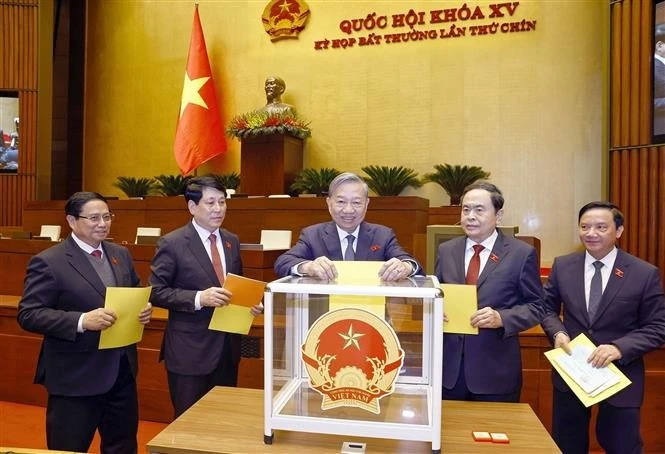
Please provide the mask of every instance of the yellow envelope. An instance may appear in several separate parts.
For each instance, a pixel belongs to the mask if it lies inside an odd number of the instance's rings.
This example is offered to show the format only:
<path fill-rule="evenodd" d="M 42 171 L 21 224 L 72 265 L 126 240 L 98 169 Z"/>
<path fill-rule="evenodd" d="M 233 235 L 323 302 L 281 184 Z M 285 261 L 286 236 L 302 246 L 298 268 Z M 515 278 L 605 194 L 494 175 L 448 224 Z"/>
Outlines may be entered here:
<path fill-rule="evenodd" d="M 215 308 L 209 325 L 209 329 L 214 330 L 247 335 L 251 328 L 254 318 L 249 308 L 242 305 L 229 304 L 229 305 Z"/>
<path fill-rule="evenodd" d="M 351 285 L 368 285 L 375 286 L 379 285 L 381 281 L 378 275 L 379 271 L 385 262 L 375 261 L 333 261 L 338 274 L 336 282 L 340 284 Z M 385 317 L 385 297 L 381 296 L 339 295 L 330 295 L 329 306 L 330 311 L 343 308 L 355 308 L 367 310 L 383 320 Z"/>
<path fill-rule="evenodd" d="M 381 281 L 378 275 L 379 271 L 385 262 L 375 261 L 334 261 L 333 263 L 337 271 L 338 275 L 336 282 L 340 284 L 353 285 L 379 285 Z"/>
<path fill-rule="evenodd" d="M 455 284 L 441 284 L 440 286 L 444 294 L 444 311 L 447 315 L 448 321 L 443 323 L 443 333 L 470 334 L 478 335 L 478 328 L 471 325 L 470 321 L 471 315 L 477 311 L 477 288 L 475 285 Z"/>
<path fill-rule="evenodd" d="M 620 378 L 619 382 L 611 387 L 601 392 L 597 395 L 593 397 L 586 393 L 570 376 L 565 373 L 555 359 L 559 356 L 567 354 L 562 348 L 555 348 L 544 353 L 548 360 L 584 405 L 588 407 L 604 400 L 610 397 L 623 389 L 632 383 L 612 362 L 607 367 Z M 570 341 L 569 346 L 573 348 L 578 345 L 586 345 L 594 349 L 597 347 L 587 338 L 585 334 L 582 333 L 574 339 Z"/>
<path fill-rule="evenodd" d="M 101 331 L 100 336 L 99 349 L 104 349 L 121 347 L 133 344 L 139 342 L 142 338 L 144 327 L 138 320 L 139 313 L 143 310 L 149 300 L 151 291 L 151 287 L 139 287 L 135 288 L 121 287 L 107 287 L 106 293 L 105 308 L 113 310 L 117 316 L 115 323 L 110 327 Z"/>
<path fill-rule="evenodd" d="M 219 331 L 243 334 L 248 334 L 253 322 L 254 318 L 250 311 L 250 308 L 260 303 L 263 297 L 266 284 L 265 282 L 259 281 L 230 273 L 226 276 L 223 288 L 227 289 L 233 294 L 230 302 L 227 306 L 215 308 L 209 325 L 209 329 Z"/>

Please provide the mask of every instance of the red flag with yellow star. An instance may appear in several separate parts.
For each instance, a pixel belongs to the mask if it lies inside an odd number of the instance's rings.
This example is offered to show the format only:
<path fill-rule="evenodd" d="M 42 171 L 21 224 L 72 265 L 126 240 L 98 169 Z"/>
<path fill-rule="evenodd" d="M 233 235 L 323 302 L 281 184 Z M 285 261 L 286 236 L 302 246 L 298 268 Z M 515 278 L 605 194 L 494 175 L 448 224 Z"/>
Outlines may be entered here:
<path fill-rule="evenodd" d="M 183 175 L 187 174 L 214 157 L 226 151 L 227 147 L 221 115 L 218 106 L 215 87 L 213 79 L 197 5 L 194 14 L 194 20 L 182 94 L 179 118 L 177 125 L 174 147 L 175 159 Z"/>

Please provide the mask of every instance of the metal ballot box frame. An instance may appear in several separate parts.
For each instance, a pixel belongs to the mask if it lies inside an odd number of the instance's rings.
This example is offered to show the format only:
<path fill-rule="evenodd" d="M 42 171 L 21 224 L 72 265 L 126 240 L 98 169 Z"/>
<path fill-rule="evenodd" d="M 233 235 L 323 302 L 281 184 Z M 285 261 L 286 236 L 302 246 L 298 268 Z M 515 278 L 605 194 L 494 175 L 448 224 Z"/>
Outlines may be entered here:
<path fill-rule="evenodd" d="M 443 300 L 438 281 L 435 276 L 415 277 L 396 282 L 384 282 L 374 285 L 351 285 L 305 277 L 289 276 L 268 284 L 264 299 L 265 313 L 264 336 L 264 442 L 272 445 L 274 429 L 324 434 L 347 435 L 357 438 L 381 438 L 430 442 L 434 453 L 440 452 L 441 440 L 442 340 Z M 379 414 L 360 408 L 344 406 L 322 410 L 323 395 L 310 387 L 306 365 L 302 358 L 302 352 L 309 329 L 318 318 L 329 312 L 330 300 L 340 298 L 334 295 L 347 295 L 358 300 L 385 297 L 385 319 L 394 330 L 404 353 L 404 359 L 394 384 L 394 392 L 379 399 Z M 371 450 L 371 440 L 366 440 Z"/>

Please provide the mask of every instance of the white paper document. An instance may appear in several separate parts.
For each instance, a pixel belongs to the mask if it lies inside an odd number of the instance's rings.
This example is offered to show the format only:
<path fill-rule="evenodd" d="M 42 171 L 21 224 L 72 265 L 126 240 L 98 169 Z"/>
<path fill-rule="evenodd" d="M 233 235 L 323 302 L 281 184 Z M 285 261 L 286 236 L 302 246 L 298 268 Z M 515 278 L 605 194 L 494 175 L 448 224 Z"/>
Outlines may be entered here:
<path fill-rule="evenodd" d="M 586 345 L 579 345 L 572 348 L 572 355 L 562 355 L 554 359 L 557 363 L 569 377 L 575 381 L 582 389 L 586 393 L 593 397 L 608 388 L 620 382 L 620 377 L 606 367 L 600 368 L 595 368 L 586 360 L 594 350 Z"/>

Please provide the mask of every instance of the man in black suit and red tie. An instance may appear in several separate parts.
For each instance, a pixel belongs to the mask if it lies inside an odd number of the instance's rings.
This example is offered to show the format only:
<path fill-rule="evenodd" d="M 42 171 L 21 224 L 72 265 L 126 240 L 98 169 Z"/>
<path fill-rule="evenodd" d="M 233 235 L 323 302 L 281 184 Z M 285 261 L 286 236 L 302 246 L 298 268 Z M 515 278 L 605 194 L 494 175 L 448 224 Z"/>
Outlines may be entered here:
<path fill-rule="evenodd" d="M 221 227 L 227 210 L 225 188 L 211 176 L 190 178 L 185 194 L 187 206 L 193 218 L 188 224 L 160 238 L 155 256 L 152 261 L 150 283 L 153 287 L 151 299 L 154 305 L 168 309 L 169 313 L 160 355 L 165 362 L 171 399 L 177 417 L 190 407 L 216 385 L 236 386 L 240 353 L 240 335 L 221 332 L 208 329 L 214 309 L 229 304 L 232 294 L 222 286 L 227 273 L 242 274 L 242 266 L 238 236 Z M 255 316 L 262 311 L 262 306 L 258 305 L 250 309 Z"/>
<path fill-rule="evenodd" d="M 597 347 L 586 360 L 598 369 L 614 363 L 633 383 L 599 404 L 596 433 L 599 444 L 609 454 L 637 454 L 644 451 L 640 431 L 640 408 L 644 395 L 644 354 L 665 343 L 665 298 L 659 272 L 656 267 L 617 248 L 615 244 L 624 231 L 624 216 L 615 205 L 605 202 L 591 202 L 581 208 L 578 215 L 579 236 L 586 250 L 556 258 L 545 288 L 547 314 L 541 325 L 556 346 L 569 350 L 569 341 L 583 332 Z M 587 454 L 589 449 L 589 425 L 592 408 L 586 408 L 554 370 L 552 378 L 554 387 L 552 436 L 564 454 Z M 563 320 L 559 315 L 563 309 Z"/>
<path fill-rule="evenodd" d="M 65 204 L 66 219 L 73 232 L 67 239 L 33 257 L 29 262 L 23 296 L 19 304 L 18 322 L 26 330 L 43 334 L 43 342 L 38 361 L 35 382 L 45 385 L 48 393 L 46 421 L 47 445 L 52 450 L 87 452 L 96 430 L 101 434 L 101 452 L 124 454 L 137 452 L 138 404 L 135 378 L 138 370 L 136 345 L 99 350 L 100 332 L 113 325 L 118 318 L 114 312 L 104 307 L 107 287 L 135 287 L 140 284 L 129 253 L 126 248 L 104 240 L 109 233 L 113 216 L 104 197 L 94 192 L 78 192 L 71 196 Z M 152 310 L 149 302 L 139 316 L 139 321 L 144 324 L 149 322 Z"/>

